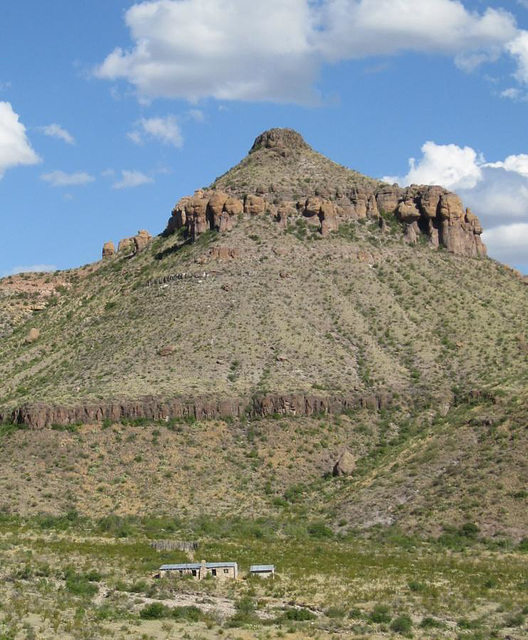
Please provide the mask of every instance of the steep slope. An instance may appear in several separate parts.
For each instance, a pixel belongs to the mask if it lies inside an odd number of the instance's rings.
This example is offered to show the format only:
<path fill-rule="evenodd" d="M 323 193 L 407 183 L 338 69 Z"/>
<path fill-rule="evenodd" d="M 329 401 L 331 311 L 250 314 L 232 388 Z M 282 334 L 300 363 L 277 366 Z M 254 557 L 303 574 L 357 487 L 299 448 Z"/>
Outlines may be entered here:
<path fill-rule="evenodd" d="M 523 504 L 526 481 L 526 435 L 522 420 L 528 371 L 526 325 L 528 294 L 525 278 L 485 256 L 477 217 L 463 208 L 457 196 L 437 187 L 390 187 L 332 163 L 309 148 L 295 131 L 273 130 L 259 137 L 248 157 L 209 188 L 177 203 L 165 232 L 152 240 L 146 232 L 105 248 L 101 263 L 48 277 L 55 291 L 33 309 L 10 314 L 0 346 L 0 422 L 17 423 L 8 427 L 0 486 L 10 498 L 10 508 L 27 514 L 38 506 L 57 513 L 74 507 L 88 514 L 170 512 L 177 509 L 218 515 L 227 512 L 292 517 L 303 511 L 349 528 L 396 524 L 409 529 L 436 532 L 447 522 L 479 521 L 487 535 L 505 531 L 517 540 L 528 533 L 528 521 Z M 323 481 L 343 450 L 351 451 L 358 465 L 352 479 Z M 45 479 L 28 491 L 27 474 Z M 215 465 L 202 466 L 203 455 L 214 455 Z M 17 430 L 17 425 L 39 428 L 40 432 Z M 37 329 L 36 338 L 27 340 L 30 329 Z M 0 290 L 14 284 L 0 280 Z M 91 425 L 76 432 L 78 422 Z"/>

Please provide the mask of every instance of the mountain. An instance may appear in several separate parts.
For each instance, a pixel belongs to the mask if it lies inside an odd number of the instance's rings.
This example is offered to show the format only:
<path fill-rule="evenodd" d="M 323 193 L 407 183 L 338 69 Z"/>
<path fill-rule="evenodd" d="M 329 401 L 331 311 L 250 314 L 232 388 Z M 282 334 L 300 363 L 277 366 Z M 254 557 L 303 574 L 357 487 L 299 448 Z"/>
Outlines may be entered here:
<path fill-rule="evenodd" d="M 3 338 L 0 345 L 0 421 L 32 429 L 16 431 L 4 448 L 14 467 L 0 482 L 17 488 L 9 503 L 24 512 L 39 504 L 44 510 L 61 511 L 72 502 L 87 513 L 168 511 L 192 504 L 195 511 L 271 513 L 303 503 L 335 524 L 342 519 L 352 528 L 395 523 L 405 528 L 438 531 L 444 521 L 478 520 L 489 535 L 502 531 L 518 539 L 528 532 L 528 517 L 522 508 L 526 483 L 526 435 L 521 423 L 528 369 L 526 331 L 528 292 L 523 276 L 486 257 L 479 220 L 454 194 L 435 186 L 392 187 L 336 164 L 311 149 L 297 132 L 275 128 L 258 136 L 247 158 L 207 187 L 177 202 L 164 232 L 152 239 L 147 232 L 105 246 L 102 262 L 43 277 L 29 299 L 20 295 L 36 275 L 0 281 L 5 300 Z M 37 487 L 26 488 L 23 473 L 48 465 L 60 445 L 69 463 L 58 466 L 45 500 Z M 357 466 L 351 479 L 324 481 L 342 452 L 349 451 Z M 153 438 L 140 424 L 170 427 Z M 100 427 L 125 422 L 115 443 L 114 432 Z M 216 459 L 203 474 L 204 454 Z M 281 506 L 284 493 L 295 498 Z"/>

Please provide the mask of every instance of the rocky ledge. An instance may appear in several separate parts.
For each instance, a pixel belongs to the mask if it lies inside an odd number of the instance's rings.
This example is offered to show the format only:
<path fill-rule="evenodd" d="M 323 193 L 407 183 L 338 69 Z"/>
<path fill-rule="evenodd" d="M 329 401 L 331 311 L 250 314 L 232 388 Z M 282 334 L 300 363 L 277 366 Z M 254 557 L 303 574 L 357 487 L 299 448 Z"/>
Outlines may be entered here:
<path fill-rule="evenodd" d="M 135 401 L 82 404 L 75 406 L 61 406 L 41 404 L 29 404 L 19 408 L 0 411 L 0 423 L 18 424 L 34 429 L 81 424 L 93 424 L 107 420 L 114 422 L 143 419 L 155 421 L 188 418 L 200 420 L 248 417 L 263 417 L 276 415 L 309 416 L 320 413 L 339 414 L 349 410 L 363 408 L 378 410 L 388 407 L 392 399 L 390 394 L 372 394 L 364 395 L 350 394 L 322 397 L 299 393 L 283 395 L 276 394 L 255 398 L 230 398 L 222 400 L 215 400 L 207 398 L 165 400 L 160 398 L 150 397 Z"/>
<path fill-rule="evenodd" d="M 384 228 L 394 218 L 400 224 L 403 236 L 407 242 L 414 244 L 422 237 L 434 248 L 442 247 L 455 254 L 475 257 L 486 255 L 486 248 L 481 239 L 482 227 L 476 215 L 470 209 L 465 208 L 457 195 L 439 186 L 412 185 L 406 189 L 365 178 L 361 183 L 357 182 L 358 173 L 349 171 L 357 181 L 353 187 L 342 182 L 332 185 L 327 180 L 323 186 L 313 186 L 313 181 L 307 177 L 303 195 L 292 198 L 277 185 L 259 186 L 252 192 L 241 194 L 238 188 L 219 189 L 216 185 L 206 190 L 201 190 L 181 199 L 174 208 L 165 233 L 169 234 L 183 228 L 193 240 L 205 231 L 213 229 L 223 233 L 228 232 L 242 219 L 265 215 L 271 216 L 282 229 L 302 218 L 324 236 L 338 230 L 341 224 L 363 219 L 374 219 Z M 259 165 L 265 164 L 267 156 L 275 171 L 277 162 L 285 162 L 284 171 L 291 170 L 292 162 L 298 175 L 308 158 L 320 163 L 324 160 L 327 173 L 329 161 L 310 149 L 298 132 L 286 129 L 275 129 L 258 136 L 248 156 L 239 166 L 244 167 L 253 154 L 259 154 Z M 335 164 L 335 176 L 342 176 L 343 168 Z"/>

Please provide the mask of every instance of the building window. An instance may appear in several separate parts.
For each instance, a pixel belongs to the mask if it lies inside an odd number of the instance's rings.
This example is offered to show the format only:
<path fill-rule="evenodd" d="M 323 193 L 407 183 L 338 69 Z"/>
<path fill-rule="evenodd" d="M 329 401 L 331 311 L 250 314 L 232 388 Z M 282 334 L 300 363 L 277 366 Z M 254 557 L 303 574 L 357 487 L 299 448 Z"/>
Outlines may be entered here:
<path fill-rule="evenodd" d="M 228 574 L 229 573 L 229 569 L 226 568 L 223 570 L 224 574 Z"/>
<path fill-rule="evenodd" d="M 215 578 L 217 575 L 217 571 L 216 569 L 212 569 L 212 574 Z"/>

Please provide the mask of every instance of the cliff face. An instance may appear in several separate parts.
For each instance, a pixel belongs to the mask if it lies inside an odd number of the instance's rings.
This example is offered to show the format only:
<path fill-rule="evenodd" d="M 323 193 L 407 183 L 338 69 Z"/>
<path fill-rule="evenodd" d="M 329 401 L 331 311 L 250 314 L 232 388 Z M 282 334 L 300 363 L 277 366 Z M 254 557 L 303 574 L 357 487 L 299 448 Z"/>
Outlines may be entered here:
<path fill-rule="evenodd" d="M 455 254 L 475 257 L 486 255 L 486 249 L 481 240 L 482 228 L 476 215 L 464 207 L 457 195 L 437 186 L 412 186 L 406 189 L 376 181 L 334 163 L 313 151 L 296 132 L 286 129 L 274 129 L 259 135 L 248 156 L 236 167 L 216 181 L 209 189 L 197 191 L 193 196 L 182 198 L 174 208 L 166 230 L 168 234 L 184 227 L 193 240 L 206 230 L 212 229 L 228 233 L 239 220 L 246 217 L 267 215 L 272 217 L 280 227 L 285 228 L 302 220 L 318 229 L 323 237 L 338 230 L 341 224 L 368 218 L 377 220 L 382 227 L 393 219 L 399 222 L 406 241 L 414 245 L 422 236 L 434 248 L 442 247 Z"/>

